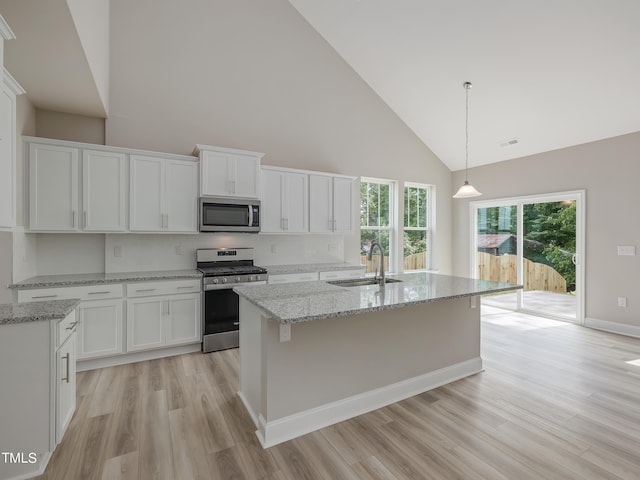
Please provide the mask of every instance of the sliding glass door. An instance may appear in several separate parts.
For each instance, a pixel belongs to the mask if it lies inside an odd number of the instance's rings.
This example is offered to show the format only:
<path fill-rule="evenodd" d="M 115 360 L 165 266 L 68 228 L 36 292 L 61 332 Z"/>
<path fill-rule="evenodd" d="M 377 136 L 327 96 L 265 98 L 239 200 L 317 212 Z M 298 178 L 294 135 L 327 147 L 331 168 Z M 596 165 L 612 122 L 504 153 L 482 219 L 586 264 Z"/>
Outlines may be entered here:
<path fill-rule="evenodd" d="M 583 192 L 568 192 L 556 194 L 524 197 L 485 202 L 475 202 L 471 204 L 475 236 L 473 244 L 472 267 L 476 278 L 522 284 L 524 289 L 517 292 L 483 297 L 484 304 L 534 313 L 581 323 L 583 319 L 583 308 L 582 297 L 583 287 L 581 258 L 583 250 L 584 227 Z"/>

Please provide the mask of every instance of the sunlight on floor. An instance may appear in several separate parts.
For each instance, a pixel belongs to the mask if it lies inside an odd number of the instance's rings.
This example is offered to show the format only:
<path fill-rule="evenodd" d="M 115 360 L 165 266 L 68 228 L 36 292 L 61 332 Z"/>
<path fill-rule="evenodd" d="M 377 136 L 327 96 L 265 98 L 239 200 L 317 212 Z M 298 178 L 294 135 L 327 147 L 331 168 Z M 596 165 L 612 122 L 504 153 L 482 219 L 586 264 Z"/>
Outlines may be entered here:
<path fill-rule="evenodd" d="M 640 366 L 640 359 L 636 359 L 634 360 L 626 361 L 625 363 L 636 366 Z"/>
<path fill-rule="evenodd" d="M 483 304 L 482 307 L 482 321 L 488 323 L 502 326 L 506 326 L 521 330 L 535 330 L 548 328 L 565 327 L 571 324 L 566 322 L 560 321 L 513 311 L 498 308 Z"/>

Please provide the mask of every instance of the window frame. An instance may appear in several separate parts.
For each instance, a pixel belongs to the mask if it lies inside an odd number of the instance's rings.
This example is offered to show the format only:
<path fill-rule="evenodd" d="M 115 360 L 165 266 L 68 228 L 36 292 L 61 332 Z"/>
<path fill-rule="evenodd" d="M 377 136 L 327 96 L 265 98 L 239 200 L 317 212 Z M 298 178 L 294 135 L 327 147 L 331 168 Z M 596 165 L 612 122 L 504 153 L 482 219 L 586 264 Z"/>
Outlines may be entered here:
<path fill-rule="evenodd" d="M 403 208 L 406 203 L 405 193 L 405 189 L 410 188 L 425 189 L 425 199 L 426 203 L 425 214 L 426 216 L 425 227 L 405 227 L 404 222 L 405 211 L 402 212 L 402 225 L 399 231 L 399 241 L 402 245 L 402 260 L 401 268 L 404 273 L 404 237 L 405 231 L 424 231 L 426 236 L 426 242 L 425 246 L 427 258 L 425 269 L 407 270 L 413 272 L 428 271 L 432 269 L 433 259 L 433 244 L 435 217 L 434 201 L 435 197 L 434 192 L 435 188 L 433 185 L 414 182 L 403 182 L 402 194 Z"/>
<path fill-rule="evenodd" d="M 389 185 L 389 226 L 363 226 L 360 218 L 360 244 L 362 247 L 362 230 L 385 231 L 389 231 L 389 253 L 388 257 L 389 271 L 393 272 L 398 271 L 394 268 L 395 264 L 397 237 L 396 231 L 397 229 L 397 215 L 396 200 L 397 182 L 392 180 L 369 177 L 360 177 L 360 184 L 365 183 L 384 185 Z M 359 201 L 362 202 L 361 196 Z"/>
<path fill-rule="evenodd" d="M 360 230 L 389 231 L 389 273 L 404 273 L 404 237 L 405 231 L 426 231 L 426 243 L 427 261 L 426 268 L 418 270 L 408 270 L 412 272 L 428 271 L 433 269 L 435 228 L 435 197 L 435 186 L 431 184 L 400 181 L 370 177 L 360 177 L 360 183 L 388 184 L 390 190 L 389 207 L 389 227 L 371 226 L 362 226 L 360 221 Z M 422 188 L 426 190 L 426 227 L 404 227 L 405 200 L 405 187 L 414 188 Z M 359 240 L 362 246 L 362 233 Z"/>

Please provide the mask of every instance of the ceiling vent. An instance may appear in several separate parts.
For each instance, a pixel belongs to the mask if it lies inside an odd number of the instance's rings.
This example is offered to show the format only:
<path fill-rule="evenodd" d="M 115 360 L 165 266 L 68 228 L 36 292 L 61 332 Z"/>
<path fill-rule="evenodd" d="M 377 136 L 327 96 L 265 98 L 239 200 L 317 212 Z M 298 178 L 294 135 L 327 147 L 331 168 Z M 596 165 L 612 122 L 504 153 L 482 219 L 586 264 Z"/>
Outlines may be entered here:
<path fill-rule="evenodd" d="M 500 143 L 498 144 L 502 147 L 506 147 L 514 145 L 519 143 L 519 141 L 517 138 L 514 138 L 510 139 Z"/>

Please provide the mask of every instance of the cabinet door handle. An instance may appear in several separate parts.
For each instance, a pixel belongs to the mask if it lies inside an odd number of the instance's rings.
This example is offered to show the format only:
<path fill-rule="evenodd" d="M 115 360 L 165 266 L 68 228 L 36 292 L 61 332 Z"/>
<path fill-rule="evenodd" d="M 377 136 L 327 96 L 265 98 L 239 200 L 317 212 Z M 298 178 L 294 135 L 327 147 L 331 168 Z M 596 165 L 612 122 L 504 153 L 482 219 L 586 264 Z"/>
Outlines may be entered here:
<path fill-rule="evenodd" d="M 33 296 L 32 299 L 37 299 L 50 298 L 54 298 L 58 296 L 57 294 L 52 294 L 54 295 L 49 295 Z"/>
<path fill-rule="evenodd" d="M 232 180 L 232 193 L 235 194 L 236 192 L 236 181 L 234 180 Z"/>
<path fill-rule="evenodd" d="M 166 301 L 167 307 L 167 315 L 170 316 L 170 301 L 168 300 Z"/>
<path fill-rule="evenodd" d="M 76 226 L 76 211 L 74 210 L 72 210 L 72 228 L 75 228 Z"/>
<path fill-rule="evenodd" d="M 86 209 L 83 213 L 83 224 L 86 229 L 87 226 L 87 213 Z"/>
<path fill-rule="evenodd" d="M 66 326 L 66 330 L 73 330 L 79 322 L 77 321 L 76 321 L 72 323 L 67 327 Z"/>
<path fill-rule="evenodd" d="M 95 292 L 88 292 L 88 295 L 94 295 L 103 294 L 107 294 L 112 293 L 109 291 L 99 291 Z"/>
<path fill-rule="evenodd" d="M 288 218 L 285 218 L 285 230 L 288 231 Z"/>
<path fill-rule="evenodd" d="M 234 327 L 235 326 L 239 326 L 239 322 L 233 322 Z"/>
<path fill-rule="evenodd" d="M 66 353 L 68 354 L 61 358 L 66 360 L 66 377 L 62 378 L 61 377 L 61 381 L 66 381 L 66 383 L 70 383 L 70 353 Z"/>

